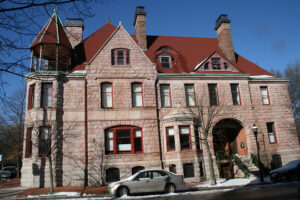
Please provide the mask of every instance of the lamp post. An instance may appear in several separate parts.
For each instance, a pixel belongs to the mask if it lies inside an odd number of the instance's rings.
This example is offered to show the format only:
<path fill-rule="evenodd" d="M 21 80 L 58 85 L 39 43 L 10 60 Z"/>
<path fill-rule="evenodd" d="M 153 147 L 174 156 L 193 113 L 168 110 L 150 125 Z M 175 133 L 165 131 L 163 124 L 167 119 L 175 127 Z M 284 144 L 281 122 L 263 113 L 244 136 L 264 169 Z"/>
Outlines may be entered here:
<path fill-rule="evenodd" d="M 260 151 L 259 153 L 260 149 L 259 144 L 257 138 L 258 133 L 258 129 L 254 123 L 252 129 L 255 137 L 257 149 L 257 153 L 258 163 L 260 178 L 260 182 L 264 182 L 263 172 L 262 171 L 261 166 L 260 155 Z"/>

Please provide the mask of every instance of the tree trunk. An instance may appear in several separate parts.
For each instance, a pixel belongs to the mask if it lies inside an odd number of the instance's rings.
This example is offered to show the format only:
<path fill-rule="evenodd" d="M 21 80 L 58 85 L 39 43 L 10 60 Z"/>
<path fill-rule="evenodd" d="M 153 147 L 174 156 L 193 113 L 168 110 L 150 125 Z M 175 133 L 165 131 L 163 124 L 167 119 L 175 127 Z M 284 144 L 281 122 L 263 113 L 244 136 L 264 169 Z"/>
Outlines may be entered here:
<path fill-rule="evenodd" d="M 50 182 L 50 193 L 53 194 L 54 193 L 53 178 L 53 174 L 52 163 L 52 159 L 51 155 L 52 154 L 48 155 L 49 166 L 49 170 Z"/>
<path fill-rule="evenodd" d="M 212 156 L 210 150 L 209 144 L 208 143 L 207 138 L 205 138 L 204 143 L 206 147 L 208 153 L 209 169 L 210 173 L 210 177 L 211 185 L 216 185 L 216 179 L 214 169 Z"/>

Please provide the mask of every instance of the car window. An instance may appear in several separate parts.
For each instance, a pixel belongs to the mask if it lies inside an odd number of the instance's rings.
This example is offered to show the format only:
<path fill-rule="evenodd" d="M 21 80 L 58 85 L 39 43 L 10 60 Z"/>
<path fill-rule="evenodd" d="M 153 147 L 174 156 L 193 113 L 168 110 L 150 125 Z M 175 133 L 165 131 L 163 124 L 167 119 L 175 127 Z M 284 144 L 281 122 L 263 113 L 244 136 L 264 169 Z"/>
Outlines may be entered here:
<path fill-rule="evenodd" d="M 155 171 L 153 173 L 153 178 L 160 178 L 165 176 L 167 175 L 163 172 Z"/>
<path fill-rule="evenodd" d="M 137 180 L 144 179 L 150 179 L 151 177 L 151 172 L 144 172 L 140 174 L 136 177 Z"/>

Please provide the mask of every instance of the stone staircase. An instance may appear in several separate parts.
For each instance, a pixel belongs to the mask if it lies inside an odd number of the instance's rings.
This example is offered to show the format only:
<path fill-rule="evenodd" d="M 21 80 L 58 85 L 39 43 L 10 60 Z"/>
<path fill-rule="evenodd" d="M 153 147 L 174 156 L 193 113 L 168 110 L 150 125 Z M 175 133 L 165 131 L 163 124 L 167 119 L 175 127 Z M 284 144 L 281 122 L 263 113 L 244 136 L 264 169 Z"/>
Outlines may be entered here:
<path fill-rule="evenodd" d="M 250 173 L 250 178 L 254 177 L 258 177 L 259 175 L 259 169 L 255 166 L 256 165 L 252 163 L 252 160 L 250 156 L 240 156 L 236 155 L 246 166 L 248 169 Z M 238 178 L 244 178 L 245 174 L 244 173 L 241 169 L 240 170 L 236 164 L 234 167 L 235 177 Z"/>

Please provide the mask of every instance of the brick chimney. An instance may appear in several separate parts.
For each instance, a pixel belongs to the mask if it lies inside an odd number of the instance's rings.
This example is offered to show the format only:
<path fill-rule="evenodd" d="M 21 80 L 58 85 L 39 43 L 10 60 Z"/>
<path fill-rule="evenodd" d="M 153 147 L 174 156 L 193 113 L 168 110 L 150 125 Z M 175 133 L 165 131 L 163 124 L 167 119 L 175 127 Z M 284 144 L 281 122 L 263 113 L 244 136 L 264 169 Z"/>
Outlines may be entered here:
<path fill-rule="evenodd" d="M 229 20 L 226 14 L 221 14 L 217 20 L 216 19 L 216 23 L 215 30 L 217 31 L 218 41 L 218 46 L 223 52 L 229 61 L 234 62 L 236 62 L 235 54 L 234 50 L 233 45 L 231 34 L 230 25 L 231 20 Z"/>
<path fill-rule="evenodd" d="M 82 41 L 83 37 L 83 32 L 84 28 L 83 19 L 77 18 L 67 18 L 66 21 L 65 26 L 66 32 L 71 42 L 74 47 Z"/>
<path fill-rule="evenodd" d="M 144 6 L 137 6 L 136 9 L 134 22 L 136 37 L 138 44 L 139 45 L 141 49 L 146 50 L 147 48 L 146 30 L 146 26 L 145 19 L 146 13 L 144 10 Z"/>

